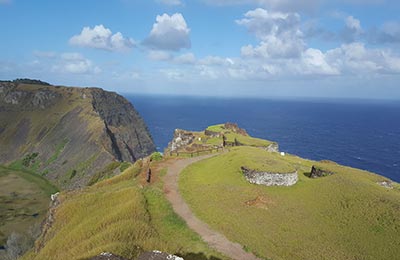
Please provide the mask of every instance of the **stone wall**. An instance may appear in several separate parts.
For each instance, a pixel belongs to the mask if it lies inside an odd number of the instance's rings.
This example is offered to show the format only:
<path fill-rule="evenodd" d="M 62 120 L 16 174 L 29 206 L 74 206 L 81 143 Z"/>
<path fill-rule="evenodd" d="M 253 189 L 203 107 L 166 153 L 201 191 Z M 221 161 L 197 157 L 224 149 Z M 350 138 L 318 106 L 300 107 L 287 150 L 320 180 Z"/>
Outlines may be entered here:
<path fill-rule="evenodd" d="M 168 144 L 168 149 L 171 151 L 175 151 L 190 144 L 194 141 L 195 137 L 193 133 L 192 132 L 179 129 L 176 129 L 174 133 L 174 137 L 172 141 Z"/>
<path fill-rule="evenodd" d="M 291 186 L 297 183 L 298 179 L 298 176 L 297 171 L 292 173 L 281 173 L 261 172 L 249 169 L 245 167 L 241 167 L 242 171 L 246 178 L 250 183 L 261 185 L 272 186 Z"/>

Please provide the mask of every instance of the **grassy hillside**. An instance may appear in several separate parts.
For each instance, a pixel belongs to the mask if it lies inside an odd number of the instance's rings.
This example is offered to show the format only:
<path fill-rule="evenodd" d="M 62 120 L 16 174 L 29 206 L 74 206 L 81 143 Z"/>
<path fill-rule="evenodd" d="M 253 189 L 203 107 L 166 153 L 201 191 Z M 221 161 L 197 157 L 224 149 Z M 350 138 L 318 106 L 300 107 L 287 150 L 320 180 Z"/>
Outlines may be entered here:
<path fill-rule="evenodd" d="M 50 194 L 57 192 L 56 188 L 43 178 L 27 171 L 16 170 L 0 166 L 0 246 L 5 244 L 8 236 L 9 237 L 13 231 L 20 234 L 25 234 L 34 228 L 39 228 L 41 222 L 46 214 L 50 200 Z"/>
<path fill-rule="evenodd" d="M 183 196 L 197 216 L 208 224 L 214 229 L 223 233 L 231 240 L 239 243 L 247 249 L 264 258 L 273 259 L 397 259 L 400 253 L 400 186 L 394 183 L 394 189 L 388 189 L 376 184 L 386 178 L 374 174 L 328 162 L 314 162 L 289 155 L 278 158 L 278 153 L 270 153 L 258 148 L 236 147 L 229 152 L 189 166 L 181 175 L 179 186 Z M 254 162 L 262 162 L 262 168 L 293 167 L 299 171 L 299 182 L 291 187 L 267 187 L 247 183 L 239 167 L 250 164 Z M 336 173 L 333 175 L 316 179 L 311 179 L 307 177 L 313 164 Z"/>
<path fill-rule="evenodd" d="M 224 124 L 219 124 L 217 125 L 213 125 L 208 127 L 206 130 L 214 132 L 223 134 L 226 138 L 227 143 L 228 142 L 232 142 L 236 141 L 243 145 L 259 147 L 266 147 L 272 144 L 273 144 L 273 142 L 266 140 L 252 137 L 247 134 L 242 134 L 232 131 L 232 129 L 226 128 Z M 219 140 L 222 138 L 210 138 L 210 142 L 212 142 L 215 140 Z M 222 143 L 222 139 L 220 142 Z"/>
<path fill-rule="evenodd" d="M 197 235 L 187 228 L 186 224 L 175 214 L 163 195 L 161 182 L 159 177 L 165 173 L 165 169 L 153 170 L 153 177 L 157 181 L 151 185 L 145 186 L 141 185 L 141 175 L 142 169 L 139 162 L 118 176 L 100 182 L 81 191 L 67 192 L 61 193 L 60 198 L 61 203 L 55 214 L 55 221 L 48 233 L 37 242 L 37 247 L 42 241 L 46 245 L 36 253 L 32 251 L 23 258 L 31 260 L 52 259 L 86 259 L 105 251 L 111 252 L 125 257 L 134 259 L 140 253 L 147 250 L 160 250 L 185 256 L 185 259 L 208 259 L 208 257 L 218 257 Z M 151 167 L 157 168 L 155 164 Z"/>

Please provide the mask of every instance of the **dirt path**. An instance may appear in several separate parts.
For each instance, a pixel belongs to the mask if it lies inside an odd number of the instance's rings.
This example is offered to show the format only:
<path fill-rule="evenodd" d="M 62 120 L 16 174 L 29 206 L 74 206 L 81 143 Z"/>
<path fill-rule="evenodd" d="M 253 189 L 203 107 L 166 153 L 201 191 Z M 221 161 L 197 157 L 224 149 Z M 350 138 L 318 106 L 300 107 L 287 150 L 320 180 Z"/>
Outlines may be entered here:
<path fill-rule="evenodd" d="M 215 154 L 186 159 L 182 159 L 171 162 L 167 165 L 168 171 L 164 180 L 165 182 L 164 191 L 168 200 L 169 200 L 172 205 L 175 212 L 186 221 L 187 225 L 201 236 L 203 240 L 207 242 L 210 246 L 225 255 L 233 259 L 240 260 L 261 260 L 252 254 L 244 251 L 240 244 L 231 242 L 223 235 L 213 230 L 205 223 L 200 220 L 195 216 L 179 193 L 178 186 L 178 180 L 180 172 L 189 165 L 195 162 L 214 156 Z"/>

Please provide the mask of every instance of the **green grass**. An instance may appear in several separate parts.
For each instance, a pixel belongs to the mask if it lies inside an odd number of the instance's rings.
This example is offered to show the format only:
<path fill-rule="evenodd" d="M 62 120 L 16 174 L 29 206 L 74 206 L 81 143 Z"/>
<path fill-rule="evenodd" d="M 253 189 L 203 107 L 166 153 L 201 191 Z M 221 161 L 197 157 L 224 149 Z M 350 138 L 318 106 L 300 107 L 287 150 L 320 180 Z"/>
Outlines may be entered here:
<path fill-rule="evenodd" d="M 240 144 L 248 146 L 262 147 L 266 147 L 273 143 L 272 142 L 265 140 L 249 136 L 245 136 L 235 133 L 229 133 L 224 135 L 227 137 L 227 141 L 232 142 L 236 139 Z"/>
<path fill-rule="evenodd" d="M 57 160 L 59 156 L 64 149 L 66 144 L 67 144 L 69 140 L 68 139 L 64 139 L 63 141 L 56 145 L 58 146 L 55 147 L 55 151 L 53 155 L 47 160 L 45 164 L 46 166 L 52 163 L 56 160 Z"/>
<path fill-rule="evenodd" d="M 288 155 L 283 159 L 299 171 L 299 182 L 291 187 L 269 187 L 250 184 L 246 181 L 239 167 L 246 163 L 249 152 L 245 147 L 238 147 L 230 152 L 192 165 L 184 170 L 179 181 L 179 188 L 185 199 L 197 216 L 208 224 L 214 229 L 223 233 L 231 240 L 239 243 L 245 248 L 259 256 L 272 259 L 387 259 L 396 259 L 400 254 L 400 191 L 398 183 L 393 190 L 385 189 L 375 183 L 386 178 L 371 173 L 330 163 L 315 162 Z M 306 176 L 314 164 L 336 173 L 331 176 L 312 180 Z"/>
<path fill-rule="evenodd" d="M 256 147 L 246 146 L 241 147 L 235 147 L 230 149 L 229 160 L 240 162 L 244 166 L 253 170 L 260 171 L 276 173 L 294 173 L 297 169 L 295 166 L 286 160 L 278 153 L 272 153 L 262 149 Z"/>
<path fill-rule="evenodd" d="M 221 132 L 225 131 L 224 126 L 224 124 L 217 124 L 219 125 L 214 125 L 207 127 L 207 130 L 215 132 Z"/>
<path fill-rule="evenodd" d="M 50 199 L 50 194 L 57 192 L 57 188 L 51 185 L 48 181 L 33 173 L 26 171 L 11 169 L 6 167 L 0 166 L 0 245 L 4 244 L 6 239 L 12 232 L 16 232 L 22 234 L 27 232 L 32 226 L 40 224 L 46 214 Z"/>
<path fill-rule="evenodd" d="M 216 256 L 194 233 L 188 229 L 183 221 L 175 215 L 169 204 L 163 196 L 161 183 L 143 188 L 134 177 L 142 171 L 138 163 L 118 175 L 95 184 L 81 191 L 63 192 L 60 196 L 61 204 L 56 212 L 54 224 L 46 236 L 40 239 L 45 242 L 45 247 L 37 253 L 30 251 L 23 259 L 35 260 L 48 259 L 86 259 L 105 251 L 112 252 L 127 258 L 134 259 L 143 251 L 158 250 L 184 255 L 195 254 Z M 186 259 L 206 259 L 197 257 L 190 257 Z"/>

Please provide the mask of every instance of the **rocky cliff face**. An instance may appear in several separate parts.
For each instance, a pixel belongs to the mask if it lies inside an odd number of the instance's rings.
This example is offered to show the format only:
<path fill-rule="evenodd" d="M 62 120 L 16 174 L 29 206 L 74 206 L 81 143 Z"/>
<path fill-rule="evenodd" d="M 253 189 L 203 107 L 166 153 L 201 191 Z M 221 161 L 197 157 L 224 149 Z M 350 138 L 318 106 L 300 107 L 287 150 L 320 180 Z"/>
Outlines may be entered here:
<path fill-rule="evenodd" d="M 75 88 L 7 82 L 0 82 L 0 164 L 19 163 L 43 175 L 61 187 L 66 188 L 74 188 L 83 186 L 89 182 L 92 176 L 114 161 L 128 161 L 133 162 L 152 153 L 156 148 L 144 122 L 132 105 L 123 96 L 96 88 Z"/>

